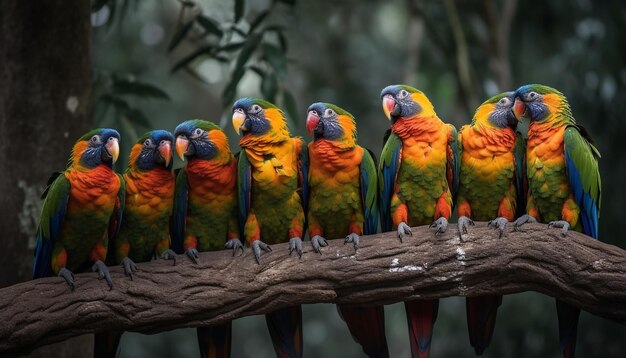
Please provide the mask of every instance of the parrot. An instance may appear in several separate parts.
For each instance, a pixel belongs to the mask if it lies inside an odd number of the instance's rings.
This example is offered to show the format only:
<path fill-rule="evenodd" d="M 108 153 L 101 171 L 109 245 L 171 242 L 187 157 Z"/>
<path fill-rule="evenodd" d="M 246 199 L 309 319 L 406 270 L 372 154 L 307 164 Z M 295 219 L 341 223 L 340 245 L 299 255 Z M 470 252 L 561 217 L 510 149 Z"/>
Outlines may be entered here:
<path fill-rule="evenodd" d="M 75 287 L 74 271 L 86 271 L 89 267 L 108 283 L 109 290 L 113 285 L 107 266 L 102 261 L 106 260 L 109 236 L 119 230 L 124 202 L 124 183 L 122 177 L 114 172 L 113 166 L 118 157 L 120 136 L 116 129 L 100 128 L 86 132 L 74 145 L 65 172 L 53 174 L 48 182 L 48 186 L 42 195 L 44 201 L 38 227 L 33 272 L 34 279 L 48 276 L 53 273 L 63 278 L 72 291 Z"/>
<path fill-rule="evenodd" d="M 527 222 L 548 222 L 550 227 L 560 228 L 564 237 L 570 228 L 598 240 L 598 226 L 601 203 L 601 180 L 599 170 L 600 154 L 587 130 L 575 121 L 572 115 L 570 106 L 565 96 L 556 89 L 541 84 L 530 84 L 517 88 L 513 111 L 518 119 L 529 118 L 526 153 L 528 192 L 526 214 L 515 221 L 515 229 Z M 578 318 L 581 310 L 562 301 L 557 298 L 556 303 L 560 344 L 564 357 L 575 357 Z"/>
<path fill-rule="evenodd" d="M 233 104 L 232 123 L 237 134 L 241 134 L 238 167 L 238 189 L 240 220 L 245 238 L 251 247 L 256 261 L 260 263 L 261 251 L 269 252 L 272 248 L 267 244 L 289 242 L 289 252 L 302 256 L 302 239 L 304 235 L 305 221 L 303 194 L 308 176 L 306 171 L 308 156 L 306 146 L 301 138 L 291 136 L 283 112 L 273 104 L 264 100 L 253 98 L 241 98 Z M 302 314 L 301 305 L 279 309 L 266 315 L 266 321 L 277 357 L 302 357 Z"/>
<path fill-rule="evenodd" d="M 211 122 L 199 119 L 192 119 L 179 124 L 175 130 L 176 152 L 183 161 L 188 160 L 187 165 L 178 172 L 176 179 L 171 231 L 172 247 L 175 252 L 180 254 L 184 252 L 190 260 L 197 264 L 199 251 L 209 251 L 223 248 L 232 249 L 234 254 L 243 248 L 240 237 L 237 209 L 237 160 L 230 149 L 226 135 L 219 126 Z M 232 342 L 232 321 L 220 325 L 197 327 L 197 334 L 201 357 L 230 357 Z"/>
<path fill-rule="evenodd" d="M 471 124 L 463 126 L 459 132 L 458 138 L 459 148 L 461 152 L 459 186 L 456 204 L 460 240 L 463 233 L 467 233 L 468 225 L 473 225 L 473 220 L 488 221 L 490 226 L 495 226 L 502 237 L 506 224 L 521 215 L 525 207 L 524 186 L 524 139 L 515 131 L 518 121 L 513 112 L 515 92 L 504 92 L 488 99 L 477 108 Z M 466 298 L 467 318 L 470 342 L 477 355 L 481 355 L 490 343 L 493 333 L 496 319 L 497 309 L 502 303 L 502 295 L 474 297 Z"/>
<path fill-rule="evenodd" d="M 377 170 L 372 154 L 366 149 L 356 144 L 357 136 L 355 119 L 350 113 L 335 105 L 328 103 L 314 103 L 307 110 L 306 129 L 314 139 L 308 146 L 309 162 L 306 198 L 307 207 L 305 207 L 308 227 L 314 251 L 321 254 L 321 246 L 328 246 L 324 236 L 332 238 L 345 237 L 345 243 L 352 243 L 356 251 L 359 246 L 360 235 L 375 234 L 378 226 L 377 179 Z M 384 306 L 364 307 L 339 305 L 338 309 L 341 316 L 347 324 L 354 339 L 361 344 L 364 352 L 370 357 L 389 357 L 384 324 Z"/>
<path fill-rule="evenodd" d="M 453 199 L 458 188 L 459 156 L 456 129 L 452 125 L 444 123 L 436 114 L 433 106 L 424 93 L 417 89 L 406 85 L 390 85 L 382 90 L 381 97 L 384 113 L 391 122 L 391 127 L 382 151 L 379 167 L 379 194 L 381 225 L 383 232 L 396 230 L 400 241 L 412 234 L 410 226 L 430 224 L 436 231 L 436 235 L 446 231 L 453 208 Z M 438 311 L 438 299 L 405 301 L 412 357 L 428 357 L 432 334 Z"/>
<path fill-rule="evenodd" d="M 176 254 L 169 249 L 170 245 L 169 223 L 172 212 L 174 192 L 174 175 L 172 171 L 172 146 L 174 139 L 170 132 L 162 130 L 156 130 L 144 134 L 132 147 L 129 160 L 129 165 L 123 176 L 126 191 L 124 210 L 120 230 L 109 244 L 113 249 L 108 251 L 107 264 L 122 264 L 125 273 L 132 280 L 133 274 L 137 269 L 135 262 L 148 262 L 154 257 L 160 257 L 175 260 Z M 94 357 L 116 357 L 119 343 L 123 332 L 118 331 L 96 334 L 94 346 Z"/>

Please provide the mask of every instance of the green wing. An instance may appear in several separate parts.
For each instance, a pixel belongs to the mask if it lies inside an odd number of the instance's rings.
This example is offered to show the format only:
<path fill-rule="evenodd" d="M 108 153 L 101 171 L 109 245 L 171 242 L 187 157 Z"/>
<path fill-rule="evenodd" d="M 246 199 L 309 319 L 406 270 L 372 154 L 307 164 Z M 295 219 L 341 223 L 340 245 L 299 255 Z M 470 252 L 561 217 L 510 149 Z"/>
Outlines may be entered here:
<path fill-rule="evenodd" d="M 238 201 L 239 217 L 240 231 L 243 236 L 245 223 L 247 219 L 250 210 L 251 186 L 251 166 L 244 149 L 242 149 L 238 154 Z"/>
<path fill-rule="evenodd" d="M 368 235 L 376 233 L 378 225 L 378 202 L 377 198 L 378 194 L 377 177 L 377 173 L 375 161 L 370 151 L 364 148 L 360 166 L 360 188 L 361 200 L 364 211 L 365 222 L 364 223 L 364 234 Z"/>
<path fill-rule="evenodd" d="M 520 217 L 526 213 L 526 207 L 528 188 L 528 181 L 526 173 L 526 158 L 525 154 L 526 150 L 526 142 L 521 133 L 516 132 L 516 141 L 514 149 L 514 158 L 515 162 L 514 167 L 515 182 L 517 195 L 516 198 L 516 217 Z"/>
<path fill-rule="evenodd" d="M 384 145 L 381 155 L 378 171 L 378 184 L 379 200 L 381 227 L 383 232 L 392 231 L 391 208 L 391 199 L 393 195 L 395 183 L 400 165 L 401 157 L 402 141 L 396 134 L 390 133 Z"/>
<path fill-rule="evenodd" d="M 186 224 L 186 220 L 188 200 L 188 183 L 186 173 L 183 167 L 177 170 L 176 178 L 173 210 L 170 227 L 171 246 L 172 250 L 178 254 L 183 254 L 183 246 Z"/>
<path fill-rule="evenodd" d="M 566 162 L 569 183 L 574 196 L 574 200 L 581 208 L 581 215 L 584 233 L 597 239 L 598 237 L 598 224 L 601 201 L 601 182 L 598 164 L 598 159 L 601 157 L 599 152 L 588 139 L 584 137 L 580 130 L 577 126 L 569 126 L 564 133 L 564 142 Z"/>
<path fill-rule="evenodd" d="M 37 232 L 37 242 L 35 250 L 35 254 L 33 272 L 33 278 L 47 277 L 51 272 L 51 263 L 52 249 L 59 238 L 69 198 L 70 182 L 63 173 L 54 173 L 55 178 L 52 182 L 46 189 L 44 193 L 44 202 Z"/>
<path fill-rule="evenodd" d="M 115 245 L 115 241 L 120 231 L 122 223 L 125 205 L 125 198 L 126 194 L 125 187 L 125 180 L 121 174 L 116 174 L 120 181 L 120 188 L 119 188 L 115 205 L 114 210 L 109 221 L 108 238 L 106 264 L 108 265 L 112 265 L 116 264 Z"/>
<path fill-rule="evenodd" d="M 447 153 L 447 177 L 448 185 L 452 193 L 453 198 L 453 202 L 456 203 L 456 197 L 458 193 L 459 186 L 460 170 L 460 162 L 462 146 L 460 144 L 458 138 L 458 134 L 456 129 L 452 124 L 448 124 L 451 130 L 451 134 L 448 142 Z"/>

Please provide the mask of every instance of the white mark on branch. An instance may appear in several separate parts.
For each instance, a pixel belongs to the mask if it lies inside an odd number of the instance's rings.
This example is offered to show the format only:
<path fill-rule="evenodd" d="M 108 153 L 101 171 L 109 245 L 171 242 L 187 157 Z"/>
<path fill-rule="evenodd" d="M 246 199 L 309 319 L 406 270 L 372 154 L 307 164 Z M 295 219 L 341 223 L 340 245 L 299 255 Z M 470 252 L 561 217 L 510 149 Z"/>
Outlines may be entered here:
<path fill-rule="evenodd" d="M 400 263 L 399 264 L 399 259 L 395 258 L 391 261 L 389 272 L 394 273 L 398 272 L 417 271 L 422 271 L 423 269 L 422 267 L 413 265 L 407 265 L 400 267 L 398 267 Z"/>
<path fill-rule="evenodd" d="M 22 206 L 21 212 L 18 213 L 18 219 L 20 227 L 20 232 L 29 238 L 28 245 L 29 249 L 34 249 L 36 244 L 35 239 L 36 230 L 38 225 L 38 221 L 42 203 L 39 193 L 40 191 L 38 185 L 29 185 L 25 180 L 18 180 L 18 187 L 24 191 L 24 200 Z"/>
<path fill-rule="evenodd" d="M 457 255 L 457 260 L 459 260 L 462 266 L 466 266 L 464 265 L 466 264 L 464 260 L 466 259 L 465 255 L 465 251 L 461 247 L 457 247 L 456 251 Z"/>
<path fill-rule="evenodd" d="M 66 107 L 70 113 L 74 114 L 77 108 L 78 108 L 79 102 L 76 96 L 71 96 L 67 98 L 66 103 Z"/>
<path fill-rule="evenodd" d="M 606 262 L 604 259 L 600 259 L 593 262 L 591 265 L 595 270 L 600 271 L 606 268 L 607 267 Z"/>

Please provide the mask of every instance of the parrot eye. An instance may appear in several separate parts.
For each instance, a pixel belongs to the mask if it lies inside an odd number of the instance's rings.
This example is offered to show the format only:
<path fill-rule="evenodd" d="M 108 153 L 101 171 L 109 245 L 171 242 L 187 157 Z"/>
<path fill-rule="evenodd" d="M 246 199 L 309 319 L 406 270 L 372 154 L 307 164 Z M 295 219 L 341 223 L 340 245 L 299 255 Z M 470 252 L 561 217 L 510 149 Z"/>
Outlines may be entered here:
<path fill-rule="evenodd" d="M 405 90 L 401 90 L 399 93 L 399 97 L 402 98 L 404 98 L 408 96 L 408 92 Z"/>
<path fill-rule="evenodd" d="M 97 135 L 95 135 L 91 137 L 90 141 L 95 144 L 99 143 L 100 141 L 100 137 Z"/>
<path fill-rule="evenodd" d="M 251 107 L 251 111 L 254 113 L 257 113 L 261 111 L 261 107 L 260 106 L 255 104 Z"/>
<path fill-rule="evenodd" d="M 498 104 L 502 106 L 506 106 L 510 104 L 511 102 L 511 100 L 507 97 L 502 97 L 498 102 Z"/>
<path fill-rule="evenodd" d="M 535 92 L 533 91 L 529 93 L 528 96 L 529 99 L 533 99 L 537 97 L 539 95 Z"/>
<path fill-rule="evenodd" d="M 150 147 L 152 146 L 152 142 L 151 139 L 147 139 L 144 141 L 144 145 Z"/>
<path fill-rule="evenodd" d="M 332 109 L 326 109 L 325 112 L 325 116 L 328 117 L 334 116 L 335 113 L 334 112 Z"/>
<path fill-rule="evenodd" d="M 197 127 L 194 131 L 194 136 L 196 137 L 200 137 L 198 136 L 202 135 L 202 129 L 198 128 Z"/>

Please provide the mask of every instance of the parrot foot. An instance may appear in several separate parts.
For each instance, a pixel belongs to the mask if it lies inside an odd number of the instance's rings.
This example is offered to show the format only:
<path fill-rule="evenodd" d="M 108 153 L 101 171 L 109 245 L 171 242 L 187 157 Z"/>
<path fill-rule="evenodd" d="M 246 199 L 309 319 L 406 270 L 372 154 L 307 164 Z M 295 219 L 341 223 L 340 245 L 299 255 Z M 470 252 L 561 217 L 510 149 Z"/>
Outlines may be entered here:
<path fill-rule="evenodd" d="M 397 230 L 398 236 L 401 242 L 403 242 L 404 237 L 408 236 L 412 236 L 412 232 L 410 227 L 404 222 L 401 222 L 398 226 Z"/>
<path fill-rule="evenodd" d="M 466 216 L 462 216 L 458 218 L 457 226 L 458 224 L 459 237 L 462 242 L 463 240 L 462 235 L 468 233 L 468 226 L 473 226 L 475 225 L 474 221 Z"/>
<path fill-rule="evenodd" d="M 233 258 L 237 252 L 237 251 L 241 250 L 241 254 L 240 257 L 244 252 L 244 247 L 241 241 L 237 238 L 232 238 L 234 239 L 229 239 L 224 246 L 225 249 L 232 249 L 233 251 Z"/>
<path fill-rule="evenodd" d="M 61 268 L 58 274 L 58 276 L 63 278 L 66 281 L 72 292 L 75 288 L 75 281 L 74 274 L 69 270 L 64 267 L 62 268 Z"/>
<path fill-rule="evenodd" d="M 440 217 L 440 218 L 433 222 L 430 226 L 430 228 L 436 228 L 435 235 L 438 235 L 444 233 L 447 229 L 448 224 L 448 220 L 444 217 Z"/>
<path fill-rule="evenodd" d="M 172 250 L 170 249 L 166 249 L 168 250 L 164 251 L 160 258 L 166 260 L 173 260 L 174 264 L 173 265 L 175 266 L 177 262 L 177 257 L 176 253 Z"/>
<path fill-rule="evenodd" d="M 346 237 L 344 241 L 344 245 L 348 243 L 353 243 L 354 248 L 355 252 L 358 251 L 359 245 L 360 236 L 355 233 L 352 233 L 347 236 Z"/>
<path fill-rule="evenodd" d="M 565 237 L 567 235 L 570 225 L 567 221 L 561 220 L 559 221 L 553 221 L 549 222 L 548 227 L 549 228 L 562 228 L 561 234 Z"/>
<path fill-rule="evenodd" d="M 321 250 L 321 246 L 322 247 L 328 246 L 327 240 L 319 235 L 316 235 L 311 238 L 311 243 L 315 252 L 319 253 L 320 255 L 322 254 Z"/>
<path fill-rule="evenodd" d="M 190 248 L 186 250 L 186 255 L 196 264 L 198 264 L 199 253 L 197 249 L 195 248 Z"/>
<path fill-rule="evenodd" d="M 521 226 L 527 223 L 537 223 L 537 220 L 533 217 L 529 215 L 525 214 L 520 217 L 514 221 L 514 231 L 518 231 L 521 232 Z"/>
<path fill-rule="evenodd" d="M 509 221 L 506 218 L 502 217 L 497 217 L 496 219 L 489 221 L 488 226 L 496 228 L 499 230 L 499 239 L 502 239 L 506 225 Z"/>
<path fill-rule="evenodd" d="M 261 250 L 268 252 L 271 252 L 272 250 L 270 246 L 266 244 L 259 240 L 255 240 L 252 244 L 251 247 L 258 265 L 259 263 L 260 265 Z"/>
<path fill-rule="evenodd" d="M 121 261 L 121 265 L 123 266 L 126 276 L 129 276 L 132 281 L 133 279 L 133 273 L 139 270 L 137 266 L 130 258 L 126 257 Z"/>
<path fill-rule="evenodd" d="M 92 267 L 92 272 L 97 272 L 100 280 L 104 278 L 109 287 L 109 290 L 112 290 L 113 286 L 111 277 L 108 268 L 101 260 L 97 260 Z"/>
<path fill-rule="evenodd" d="M 289 250 L 290 256 L 294 250 L 295 251 L 296 251 L 300 258 L 302 257 L 302 242 L 301 238 L 297 237 L 294 237 L 290 239 L 289 244 Z"/>

